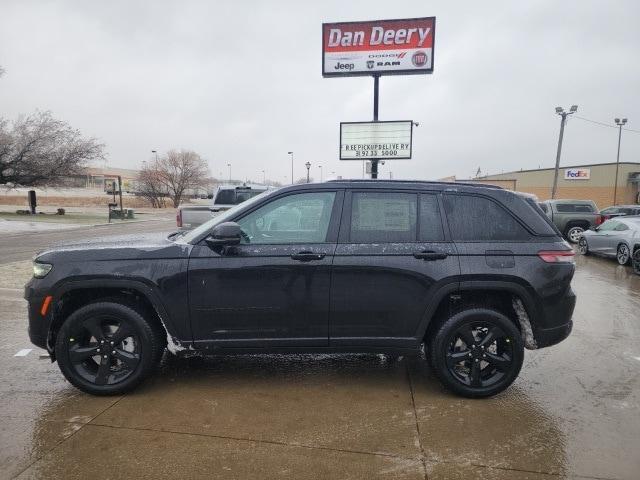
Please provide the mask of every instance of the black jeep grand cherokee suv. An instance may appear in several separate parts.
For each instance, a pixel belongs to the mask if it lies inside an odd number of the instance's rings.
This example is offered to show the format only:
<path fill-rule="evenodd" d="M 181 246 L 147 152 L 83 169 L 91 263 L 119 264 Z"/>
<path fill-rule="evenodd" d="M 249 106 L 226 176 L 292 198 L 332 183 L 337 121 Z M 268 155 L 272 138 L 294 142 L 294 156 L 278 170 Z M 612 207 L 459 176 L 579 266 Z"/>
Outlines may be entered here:
<path fill-rule="evenodd" d="M 49 351 L 68 380 L 80 389 L 93 394 L 116 394 L 132 389 L 154 370 L 166 347 L 174 354 L 207 354 L 311 352 L 376 352 L 419 355 L 423 343 L 432 369 L 447 388 L 466 397 L 486 397 L 502 391 L 514 381 L 523 363 L 524 348 L 535 349 L 558 343 L 570 334 L 575 300 L 570 284 L 574 271 L 574 253 L 532 199 L 496 187 L 416 181 L 360 181 L 355 180 L 291 186 L 257 196 L 184 235 L 110 238 L 107 242 L 67 245 L 38 255 L 34 263 L 34 276 L 24 291 L 29 304 L 29 334 L 33 343 Z"/>

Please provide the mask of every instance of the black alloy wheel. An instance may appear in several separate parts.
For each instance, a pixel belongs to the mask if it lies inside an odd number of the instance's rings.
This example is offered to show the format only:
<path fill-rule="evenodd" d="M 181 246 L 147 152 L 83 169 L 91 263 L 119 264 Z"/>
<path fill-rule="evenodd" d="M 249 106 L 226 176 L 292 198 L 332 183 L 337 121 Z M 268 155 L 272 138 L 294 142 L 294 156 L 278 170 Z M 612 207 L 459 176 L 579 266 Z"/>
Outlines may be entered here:
<path fill-rule="evenodd" d="M 445 322 L 438 330 L 431 344 L 429 355 L 436 374 L 446 387 L 461 395 L 474 398 L 494 395 L 507 388 L 516 378 L 521 368 L 524 356 L 524 347 L 519 330 L 510 319 L 496 311 L 484 309 L 471 309 L 458 313 Z"/>
<path fill-rule="evenodd" d="M 141 358 L 140 338 L 126 321 L 107 315 L 90 317 L 75 325 L 69 336 L 68 345 L 69 358 L 76 373 L 86 380 L 97 385 L 113 385 L 122 381 L 131 375 L 139 365 Z"/>
<path fill-rule="evenodd" d="M 74 312 L 64 322 L 58 334 L 56 342 L 56 356 L 61 370 L 67 379 L 74 385 L 85 392 L 100 395 L 110 395 L 123 393 L 137 386 L 150 372 L 157 363 L 166 345 L 160 329 L 150 323 L 132 306 L 114 302 L 100 302 L 87 305 Z"/>

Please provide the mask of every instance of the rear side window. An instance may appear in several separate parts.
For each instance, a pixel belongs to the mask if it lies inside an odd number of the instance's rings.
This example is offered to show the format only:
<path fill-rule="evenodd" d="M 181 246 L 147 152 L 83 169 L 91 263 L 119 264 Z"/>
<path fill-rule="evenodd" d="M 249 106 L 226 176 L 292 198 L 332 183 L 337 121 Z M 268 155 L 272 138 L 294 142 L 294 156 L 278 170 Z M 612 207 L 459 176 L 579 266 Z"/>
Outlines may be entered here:
<path fill-rule="evenodd" d="M 222 204 L 231 205 L 235 204 L 236 199 L 235 198 L 235 190 L 229 189 L 221 190 L 217 193 L 214 204 Z"/>
<path fill-rule="evenodd" d="M 524 227 L 505 209 L 493 201 L 483 197 L 464 195 L 444 195 L 444 205 L 453 240 L 464 241 L 513 241 L 528 240 L 531 236 Z"/>
<path fill-rule="evenodd" d="M 352 197 L 352 204 L 350 241 L 356 243 L 403 243 L 416 241 L 417 207 L 417 194 L 386 192 L 353 192 Z"/>
<path fill-rule="evenodd" d="M 556 208 L 557 212 L 562 213 L 594 213 L 594 210 L 592 206 L 588 204 L 556 204 Z"/>
<path fill-rule="evenodd" d="M 420 206 L 419 216 L 420 220 L 419 225 L 419 240 L 426 242 L 436 242 L 444 240 L 444 234 L 438 201 L 436 195 L 430 194 L 422 194 L 420 197 Z"/>

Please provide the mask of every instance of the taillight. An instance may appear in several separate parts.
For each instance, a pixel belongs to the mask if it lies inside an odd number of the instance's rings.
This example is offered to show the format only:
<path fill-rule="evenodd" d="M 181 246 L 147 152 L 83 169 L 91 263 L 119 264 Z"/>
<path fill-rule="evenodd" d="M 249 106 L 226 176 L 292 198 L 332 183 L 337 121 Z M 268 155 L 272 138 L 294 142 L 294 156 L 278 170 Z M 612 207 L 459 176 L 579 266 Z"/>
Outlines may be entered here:
<path fill-rule="evenodd" d="M 608 219 L 608 216 L 604 215 L 598 215 L 595 220 L 595 225 L 598 226 Z"/>
<path fill-rule="evenodd" d="M 182 217 L 181 210 L 178 209 L 176 215 L 177 228 L 178 227 L 182 227 Z"/>
<path fill-rule="evenodd" d="M 563 250 L 561 251 L 542 251 L 538 252 L 538 256 L 544 261 L 548 263 L 575 263 L 575 252 L 572 250 Z"/>

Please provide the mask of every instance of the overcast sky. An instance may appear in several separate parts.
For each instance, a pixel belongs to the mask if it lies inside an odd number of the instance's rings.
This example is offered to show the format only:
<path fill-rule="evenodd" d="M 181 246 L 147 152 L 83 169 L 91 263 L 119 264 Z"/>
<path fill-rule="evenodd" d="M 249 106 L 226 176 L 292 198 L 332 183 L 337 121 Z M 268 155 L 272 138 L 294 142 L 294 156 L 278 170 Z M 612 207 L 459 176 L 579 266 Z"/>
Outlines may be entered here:
<path fill-rule="evenodd" d="M 288 151 L 295 151 L 295 178 L 305 175 L 304 162 L 312 162 L 312 176 L 319 180 L 319 164 L 325 173 L 360 178 L 362 173 L 361 161 L 338 161 L 339 121 L 371 120 L 373 79 L 321 77 L 321 22 L 436 16 L 435 66 L 433 75 L 383 77 L 380 82 L 380 120 L 413 119 L 421 124 L 414 132 L 414 160 L 389 161 L 381 170 L 381 177 L 434 179 L 450 175 L 468 179 L 481 167 L 483 173 L 554 166 L 559 122 L 553 107 L 579 104 L 579 116 L 611 124 L 616 116 L 629 117 L 628 127 L 640 131 L 640 2 L 630 1 L 440 2 L 419 0 L 290 2 L 206 1 L 3 1 L 0 5 L 0 65 L 7 71 L 0 79 L 0 116 L 10 118 L 39 109 L 49 110 L 87 135 L 98 137 L 107 145 L 108 165 L 137 169 L 153 149 L 190 148 L 207 158 L 213 175 L 227 177 L 230 162 L 233 178 L 261 180 L 263 168 L 268 178 L 282 182 L 291 180 Z M 566 126 L 562 165 L 615 161 L 618 131 L 573 118 Z M 621 160 L 640 161 L 640 133 L 623 132 Z"/>

